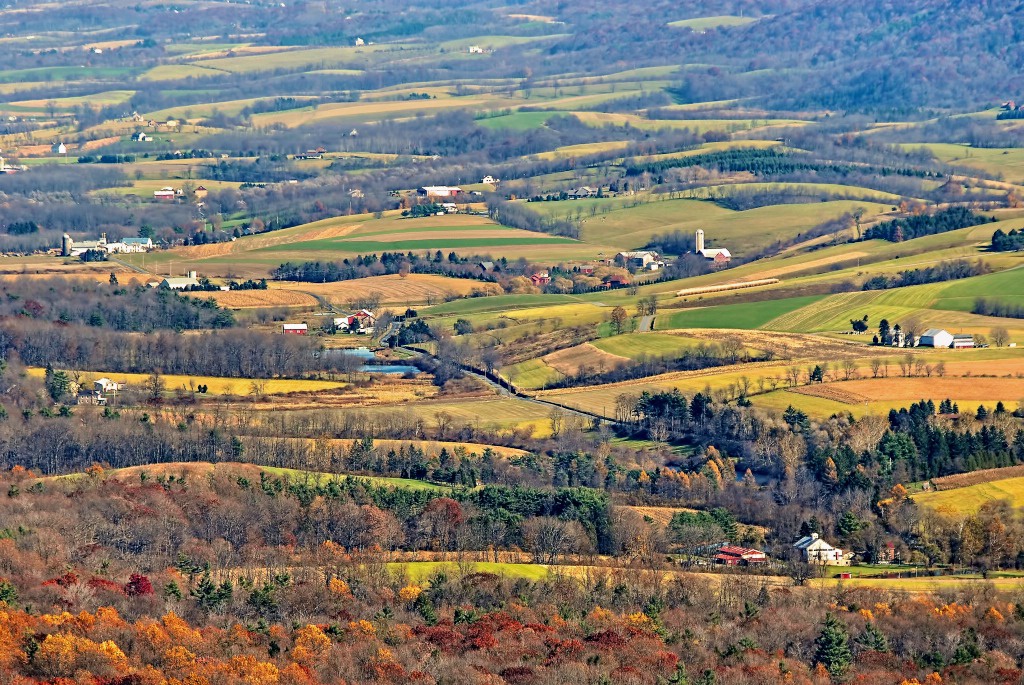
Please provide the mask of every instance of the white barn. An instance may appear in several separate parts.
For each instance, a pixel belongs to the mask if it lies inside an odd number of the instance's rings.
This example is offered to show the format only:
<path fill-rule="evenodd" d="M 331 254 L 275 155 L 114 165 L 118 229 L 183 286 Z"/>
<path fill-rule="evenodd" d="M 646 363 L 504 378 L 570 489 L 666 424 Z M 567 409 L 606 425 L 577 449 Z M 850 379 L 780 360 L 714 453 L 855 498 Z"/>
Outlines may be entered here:
<path fill-rule="evenodd" d="M 932 328 L 923 332 L 918 340 L 918 346 L 938 348 L 948 348 L 952 346 L 954 340 L 954 336 L 944 329 L 938 329 Z"/>

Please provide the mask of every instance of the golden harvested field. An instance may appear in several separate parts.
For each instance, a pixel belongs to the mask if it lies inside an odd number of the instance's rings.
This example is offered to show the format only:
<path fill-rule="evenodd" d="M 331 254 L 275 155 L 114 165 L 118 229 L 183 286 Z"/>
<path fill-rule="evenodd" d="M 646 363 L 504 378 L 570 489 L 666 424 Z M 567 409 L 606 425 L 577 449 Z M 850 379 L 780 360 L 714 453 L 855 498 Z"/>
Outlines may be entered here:
<path fill-rule="evenodd" d="M 208 385 L 208 395 L 245 395 L 249 393 L 252 379 L 173 375 L 162 375 L 167 391 L 188 390 L 198 385 Z M 335 390 L 348 387 L 348 383 L 332 381 L 277 379 L 262 380 L 264 394 L 273 395 L 300 392 L 311 392 Z M 107 377 L 118 382 L 124 382 L 129 386 L 142 387 L 150 375 L 133 373 L 108 373 L 93 371 L 84 371 L 81 376 L 82 386 L 91 386 L 92 382 L 102 377 Z M 31 366 L 27 371 L 30 376 L 41 378 L 45 376 L 45 369 Z"/>
<path fill-rule="evenodd" d="M 918 505 L 937 511 L 955 515 L 975 512 L 986 502 L 998 500 L 1007 501 L 1013 507 L 1021 507 L 1024 503 L 1024 477 L 1014 477 L 947 490 L 918 493 L 912 496 Z"/>
<path fill-rule="evenodd" d="M 560 147 L 550 151 L 533 155 L 534 158 L 551 160 L 555 159 L 576 157 L 611 151 L 624 149 L 630 145 L 630 141 L 606 141 L 608 142 L 590 143 L 585 143 Z"/>
<path fill-rule="evenodd" d="M 923 399 L 939 400 L 949 398 L 962 403 L 966 401 L 993 404 L 998 400 L 1014 402 L 1024 396 L 1024 379 L 1013 378 L 943 377 L 919 377 L 907 378 L 891 376 L 887 378 L 843 381 L 830 385 L 839 391 L 869 398 L 875 401 L 895 401 L 902 400 L 913 402 Z M 961 404 L 961 409 L 968 409 Z"/>
<path fill-rule="evenodd" d="M 1017 465 L 1008 467 L 988 469 L 935 478 L 931 482 L 935 489 L 939 491 L 955 489 L 1000 480 L 1024 476 L 1024 465 Z"/>
<path fill-rule="evenodd" d="M 262 127 L 280 124 L 290 127 L 294 127 L 331 119 L 350 119 L 356 122 L 372 121 L 403 116 L 412 116 L 419 112 L 428 112 L 449 109 L 480 108 L 498 108 L 515 104 L 516 101 L 501 98 L 468 96 L 430 100 L 386 101 L 326 104 L 316 107 L 254 115 L 252 118 L 254 125 Z"/>
<path fill-rule="evenodd" d="M 470 279 L 451 278 L 432 274 L 410 274 L 406 277 L 395 274 L 322 284 L 306 283 L 288 283 L 279 285 L 282 290 L 322 297 L 330 303 L 344 307 L 349 300 L 365 297 L 374 293 L 380 293 L 383 303 L 400 305 L 425 303 L 429 300 L 441 301 L 448 294 L 463 296 L 467 295 L 475 288 L 480 287 L 480 283 Z"/>
<path fill-rule="evenodd" d="M 235 308 L 290 307 L 315 307 L 318 303 L 315 297 L 305 293 L 283 289 L 269 289 L 267 290 L 249 290 L 223 291 L 209 293 L 210 297 L 222 307 Z"/>
<path fill-rule="evenodd" d="M 602 351 L 588 342 L 583 344 L 561 350 L 548 354 L 541 358 L 544 363 L 566 376 L 571 376 L 576 374 L 583 365 L 593 370 L 598 369 L 609 370 L 629 360 L 628 358 Z"/>

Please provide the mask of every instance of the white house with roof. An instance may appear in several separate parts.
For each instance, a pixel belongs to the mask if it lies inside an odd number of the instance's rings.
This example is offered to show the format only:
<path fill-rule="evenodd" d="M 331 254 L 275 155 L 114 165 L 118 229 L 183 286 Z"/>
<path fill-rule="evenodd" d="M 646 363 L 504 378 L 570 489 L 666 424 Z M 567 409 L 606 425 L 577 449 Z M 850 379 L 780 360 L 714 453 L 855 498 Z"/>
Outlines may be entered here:
<path fill-rule="evenodd" d="M 187 277 L 167 277 L 160 282 L 160 287 L 164 287 L 175 290 L 182 290 L 199 285 L 199 283 L 196 271 L 189 271 Z"/>
<path fill-rule="evenodd" d="M 151 237 L 128 237 L 121 240 L 120 242 L 129 247 L 131 252 L 143 252 L 153 250 L 154 245 Z"/>
<path fill-rule="evenodd" d="M 938 348 L 948 348 L 952 346 L 954 339 L 954 335 L 943 329 L 930 328 L 922 333 L 918 339 L 918 346 Z"/>
<path fill-rule="evenodd" d="M 462 193 L 461 187 L 453 186 L 425 186 L 418 189 L 418 194 L 429 198 L 453 198 Z"/>
<path fill-rule="evenodd" d="M 664 266 L 664 262 L 658 253 L 653 251 L 627 251 L 616 254 L 615 262 L 625 267 L 639 269 L 655 271 Z"/>
<path fill-rule="evenodd" d="M 793 546 L 801 555 L 802 560 L 807 563 L 834 566 L 850 566 L 852 554 L 844 554 L 843 550 L 832 546 L 826 542 L 815 532 L 797 541 Z"/>

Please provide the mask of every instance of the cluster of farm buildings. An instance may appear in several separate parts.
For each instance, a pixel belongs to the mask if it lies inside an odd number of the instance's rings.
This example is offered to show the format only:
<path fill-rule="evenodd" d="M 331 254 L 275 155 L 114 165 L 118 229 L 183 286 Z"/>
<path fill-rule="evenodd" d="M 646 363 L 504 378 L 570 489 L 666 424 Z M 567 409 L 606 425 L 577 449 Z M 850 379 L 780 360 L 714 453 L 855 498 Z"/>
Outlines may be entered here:
<path fill-rule="evenodd" d="M 149 251 L 155 247 L 151 238 L 133 237 L 124 238 L 118 241 L 108 242 L 106 233 L 102 233 L 99 240 L 74 241 L 70 235 L 65 233 L 62 238 L 61 249 L 61 256 L 68 257 L 76 257 L 91 251 L 102 251 L 108 254 L 121 253 L 140 253 Z"/>
<path fill-rule="evenodd" d="M 370 332 L 376 324 L 377 316 L 366 308 L 354 313 L 333 318 L 332 324 L 334 332 L 364 335 Z M 282 323 L 282 332 L 286 334 L 301 335 L 308 335 L 309 327 L 306 322 L 300 323 Z"/>
<path fill-rule="evenodd" d="M 802 537 L 793 544 L 792 548 L 803 563 L 821 566 L 849 566 L 856 554 L 852 552 L 847 552 L 828 543 L 815 532 Z M 715 565 L 736 566 L 757 566 L 770 563 L 768 555 L 760 550 L 727 544 L 712 546 L 714 553 L 711 559 Z M 892 561 L 892 545 L 886 548 L 887 561 Z"/>

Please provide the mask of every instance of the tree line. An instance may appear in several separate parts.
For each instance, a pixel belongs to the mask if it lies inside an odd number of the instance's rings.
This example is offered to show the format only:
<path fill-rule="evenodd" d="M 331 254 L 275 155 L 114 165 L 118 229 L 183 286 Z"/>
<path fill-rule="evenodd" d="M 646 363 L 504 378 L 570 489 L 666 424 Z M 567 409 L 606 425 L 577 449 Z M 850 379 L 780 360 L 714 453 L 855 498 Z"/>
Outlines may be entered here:
<path fill-rule="evenodd" d="M 923 214 L 886 221 L 865 230 L 863 234 L 863 240 L 881 239 L 893 242 L 901 242 L 927 236 L 957 230 L 995 221 L 994 218 L 978 214 L 965 207 L 953 207 L 930 214 Z"/>

